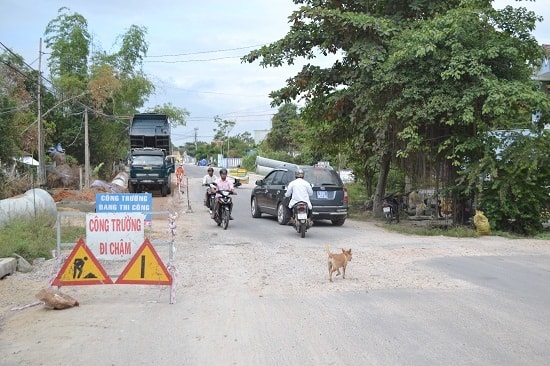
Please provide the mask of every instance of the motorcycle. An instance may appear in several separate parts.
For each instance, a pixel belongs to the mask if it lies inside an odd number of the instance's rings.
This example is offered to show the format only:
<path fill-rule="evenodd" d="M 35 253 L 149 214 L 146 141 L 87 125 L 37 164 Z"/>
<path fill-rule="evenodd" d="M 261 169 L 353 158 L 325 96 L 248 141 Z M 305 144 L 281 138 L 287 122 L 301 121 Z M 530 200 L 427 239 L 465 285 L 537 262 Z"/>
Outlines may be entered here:
<path fill-rule="evenodd" d="M 295 204 L 292 209 L 293 217 L 293 225 L 295 229 L 300 235 L 304 239 L 306 231 L 312 226 L 312 220 L 308 219 L 308 214 L 309 208 L 307 202 L 300 201 Z"/>
<path fill-rule="evenodd" d="M 386 219 L 386 223 L 389 224 L 394 220 L 399 224 L 399 204 L 397 199 L 391 194 L 383 198 L 382 208 Z"/>
<path fill-rule="evenodd" d="M 214 209 L 215 204 L 216 200 L 217 184 L 215 183 L 212 183 L 208 184 L 203 184 L 208 187 L 206 191 L 207 199 L 206 203 L 205 201 L 205 206 L 209 208 L 209 209 L 211 213 Z"/>
<path fill-rule="evenodd" d="M 221 190 L 217 192 L 221 195 L 216 197 L 218 208 L 214 213 L 213 219 L 214 219 L 218 226 L 222 226 L 224 230 L 227 229 L 230 219 L 232 198 L 229 196 L 232 194 L 236 194 L 228 190 Z"/>

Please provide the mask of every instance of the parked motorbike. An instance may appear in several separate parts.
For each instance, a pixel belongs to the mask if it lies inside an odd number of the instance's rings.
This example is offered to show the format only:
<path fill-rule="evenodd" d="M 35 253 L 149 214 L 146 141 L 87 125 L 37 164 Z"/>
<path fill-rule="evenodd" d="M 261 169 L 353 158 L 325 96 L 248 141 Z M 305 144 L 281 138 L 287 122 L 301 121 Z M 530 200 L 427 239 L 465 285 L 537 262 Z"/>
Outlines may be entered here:
<path fill-rule="evenodd" d="M 399 224 L 399 203 L 397 199 L 391 194 L 383 198 L 382 208 L 386 219 L 386 223 L 389 224 L 394 220 Z"/>
<path fill-rule="evenodd" d="M 224 230 L 227 229 L 230 219 L 232 198 L 229 196 L 232 194 L 237 194 L 227 190 L 219 190 L 218 192 L 220 195 L 216 197 L 218 209 L 214 213 L 213 219 L 217 224 L 218 226 L 222 226 Z"/>
<path fill-rule="evenodd" d="M 209 209 L 211 213 L 214 209 L 215 204 L 216 200 L 217 184 L 215 183 L 212 183 L 208 184 L 203 184 L 208 187 L 206 191 L 207 197 L 207 201 L 205 202 L 205 206 L 209 208 Z"/>
<path fill-rule="evenodd" d="M 309 220 L 308 217 L 309 208 L 307 202 L 300 201 L 295 204 L 292 209 L 293 222 L 293 226 L 295 230 L 299 233 L 302 238 L 304 238 L 306 232 L 312 225 L 312 220 Z"/>

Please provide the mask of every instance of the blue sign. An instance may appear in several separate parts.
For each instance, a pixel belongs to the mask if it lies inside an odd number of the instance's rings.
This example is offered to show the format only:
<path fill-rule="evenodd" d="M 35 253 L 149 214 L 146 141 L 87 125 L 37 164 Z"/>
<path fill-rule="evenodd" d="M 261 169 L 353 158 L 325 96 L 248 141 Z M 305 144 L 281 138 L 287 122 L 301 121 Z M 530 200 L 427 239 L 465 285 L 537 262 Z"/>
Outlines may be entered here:
<path fill-rule="evenodd" d="M 152 193 L 96 193 L 96 203 L 95 207 L 96 213 L 118 213 L 137 212 L 146 214 L 145 221 L 151 221 L 151 212 L 153 211 L 152 200 Z"/>

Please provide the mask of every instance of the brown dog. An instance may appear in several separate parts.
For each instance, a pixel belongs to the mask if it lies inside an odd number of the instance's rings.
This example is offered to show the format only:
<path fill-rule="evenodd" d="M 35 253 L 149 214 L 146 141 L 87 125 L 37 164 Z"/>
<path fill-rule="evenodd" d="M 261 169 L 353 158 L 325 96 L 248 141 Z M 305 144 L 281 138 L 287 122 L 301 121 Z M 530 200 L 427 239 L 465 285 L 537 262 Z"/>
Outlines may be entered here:
<path fill-rule="evenodd" d="M 337 272 L 336 276 L 341 275 L 340 268 L 344 269 L 343 270 L 343 278 L 345 278 L 346 269 L 348 262 L 352 260 L 352 255 L 351 248 L 347 250 L 342 249 L 342 253 L 330 253 L 329 246 L 330 245 L 326 244 L 326 251 L 328 255 L 328 266 L 329 278 L 332 283 L 332 273 Z"/>

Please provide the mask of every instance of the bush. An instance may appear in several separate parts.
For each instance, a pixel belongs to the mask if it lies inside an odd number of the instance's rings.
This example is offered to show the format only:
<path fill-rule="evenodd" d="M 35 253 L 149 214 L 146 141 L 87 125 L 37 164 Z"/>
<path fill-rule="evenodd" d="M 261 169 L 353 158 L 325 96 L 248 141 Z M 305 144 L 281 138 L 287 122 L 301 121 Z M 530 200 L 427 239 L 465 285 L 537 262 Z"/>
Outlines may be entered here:
<path fill-rule="evenodd" d="M 243 158 L 242 163 L 242 167 L 246 169 L 250 172 L 254 172 L 256 167 L 255 168 L 255 163 L 257 155 L 258 154 L 254 154 L 252 155 L 247 155 Z"/>
<path fill-rule="evenodd" d="M 365 184 L 359 180 L 359 181 L 351 183 L 346 183 L 345 186 L 347 188 L 349 201 L 350 213 L 356 213 L 362 211 L 364 211 L 366 202 L 371 198 L 367 196 Z"/>
<path fill-rule="evenodd" d="M 480 209 L 484 211 L 492 227 L 496 229 L 531 236 L 543 231 L 544 210 L 550 205 L 550 160 L 548 153 L 550 146 L 550 132 L 539 135 L 531 136 L 515 136 L 503 150 L 495 160 L 491 176 L 483 182 L 483 188 L 480 200 Z"/>

